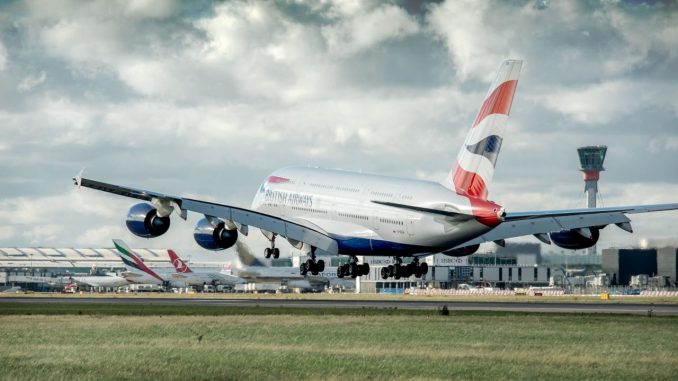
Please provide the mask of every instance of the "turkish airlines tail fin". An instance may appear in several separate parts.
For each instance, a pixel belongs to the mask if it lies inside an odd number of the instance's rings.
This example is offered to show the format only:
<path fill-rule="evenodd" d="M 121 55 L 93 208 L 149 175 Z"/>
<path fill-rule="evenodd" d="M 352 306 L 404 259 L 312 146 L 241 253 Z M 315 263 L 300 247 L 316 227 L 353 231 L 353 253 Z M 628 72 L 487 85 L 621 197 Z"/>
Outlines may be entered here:
<path fill-rule="evenodd" d="M 465 142 L 458 155 L 456 163 L 448 175 L 443 185 L 461 194 L 476 198 L 487 199 L 488 189 L 493 177 L 496 161 L 501 147 L 514 94 L 522 65 L 522 60 L 506 60 L 501 63 L 495 79 L 492 83 L 479 111 L 466 138 Z"/>
<path fill-rule="evenodd" d="M 188 266 L 173 250 L 169 249 L 168 248 L 168 253 L 171 262 L 178 274 L 179 273 L 192 273 L 192 271 Z"/>

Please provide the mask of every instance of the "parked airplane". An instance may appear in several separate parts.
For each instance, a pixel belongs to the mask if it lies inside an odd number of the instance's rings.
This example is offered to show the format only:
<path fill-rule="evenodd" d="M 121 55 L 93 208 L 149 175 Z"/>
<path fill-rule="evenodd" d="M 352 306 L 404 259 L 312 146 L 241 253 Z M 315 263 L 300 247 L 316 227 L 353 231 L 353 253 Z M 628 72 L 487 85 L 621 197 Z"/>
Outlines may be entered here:
<path fill-rule="evenodd" d="M 132 282 L 126 278 L 118 275 L 114 273 L 107 273 L 102 276 L 75 276 L 69 277 L 69 281 L 70 280 L 78 285 L 84 285 L 94 287 L 107 287 L 113 288 L 128 285 Z"/>
<path fill-rule="evenodd" d="M 453 166 L 446 179 L 441 183 L 344 171 L 301 167 L 284 168 L 271 173 L 260 186 L 249 209 L 100 182 L 82 177 L 82 172 L 74 179 L 76 185 L 147 201 L 130 207 L 126 223 L 129 230 L 140 237 L 158 237 L 170 228 L 170 213 L 175 212 L 185 220 L 189 210 L 204 215 L 195 228 L 194 238 L 199 245 L 210 250 L 222 250 L 235 245 L 239 234 L 247 235 L 249 226 L 257 227 L 272 244 L 266 253 L 276 255 L 275 241 L 278 236 L 285 237 L 293 247 L 310 251 L 310 259 L 301 265 L 301 274 L 323 272 L 325 263 L 316 259 L 316 249 L 331 253 L 351 256 L 351 262 L 339 269 L 344 274 L 358 276 L 369 273 L 369 265 L 358 263 L 357 255 L 394 256 L 396 264 L 382 269 L 382 278 L 420 276 L 427 273 L 427 265 L 418 261 L 420 257 L 438 253 L 454 256 L 465 256 L 474 253 L 482 242 L 494 242 L 502 246 L 507 238 L 531 235 L 546 243 L 553 243 L 566 249 L 581 249 L 593 246 L 598 240 L 601 229 L 612 224 L 632 233 L 628 214 L 678 209 L 678 203 L 671 204 L 518 212 L 507 212 L 503 206 L 487 199 L 522 64 L 518 59 L 502 62 Z M 414 256 L 413 262 L 405 267 L 400 259 L 406 256 Z"/>
<path fill-rule="evenodd" d="M 329 283 L 327 279 L 323 277 L 311 277 L 301 275 L 298 270 L 288 267 L 274 267 L 266 265 L 244 250 L 237 250 L 240 263 L 234 266 L 231 263 L 228 270 L 217 268 L 204 268 L 192 270 L 173 250 L 168 250 L 171 261 L 177 273 L 200 273 L 209 276 L 216 276 L 219 274 L 229 273 L 236 277 L 243 279 L 244 282 L 251 283 L 260 283 L 285 285 L 290 288 L 297 288 L 305 290 L 321 290 Z"/>
<path fill-rule="evenodd" d="M 216 284 L 231 285 L 245 283 L 243 279 L 225 273 L 209 272 L 193 272 L 184 264 L 176 272 L 169 269 L 151 269 L 144 264 L 143 260 L 130 249 L 124 241 L 115 238 L 113 242 L 122 260 L 128 271 L 122 275 L 130 281 L 134 283 L 149 284 L 159 284 L 172 287 L 202 286 L 206 284 Z M 176 268 L 175 260 L 172 258 L 172 263 Z M 175 257 L 177 256 L 170 250 L 170 259 L 173 253 Z"/>

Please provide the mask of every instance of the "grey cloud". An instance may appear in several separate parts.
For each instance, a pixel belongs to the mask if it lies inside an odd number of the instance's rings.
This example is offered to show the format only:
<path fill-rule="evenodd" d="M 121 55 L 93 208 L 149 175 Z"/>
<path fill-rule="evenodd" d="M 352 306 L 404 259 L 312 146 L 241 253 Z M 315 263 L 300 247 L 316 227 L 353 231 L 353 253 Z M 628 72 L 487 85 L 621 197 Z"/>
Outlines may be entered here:
<path fill-rule="evenodd" d="M 61 1 L 45 6 L 43 2 L 19 1 L 0 5 L 0 119 L 1 143 L 0 243 L 6 246 L 43 245 L 108 245 L 113 233 L 139 246 L 173 246 L 182 251 L 201 252 L 191 240 L 192 222 L 176 221 L 167 237 L 146 242 L 124 231 L 124 214 L 133 202 L 82 190 L 74 195 L 70 179 L 83 165 L 93 178 L 172 193 L 187 193 L 247 206 L 260 181 L 275 168 L 290 165 L 315 165 L 441 180 L 452 165 L 499 60 L 513 55 L 526 59 L 490 195 L 511 210 L 580 207 L 582 188 L 575 148 L 580 145 L 605 144 L 611 146 L 600 186 L 608 202 L 635 203 L 672 201 L 678 183 L 676 129 L 677 108 L 675 28 L 678 13 L 675 7 L 637 7 L 632 3 L 540 2 L 460 2 L 399 6 L 397 2 L 281 2 L 160 2 L 168 8 L 149 2 Z M 678 217 L 668 212 L 645 232 L 662 238 L 675 232 Z M 397 16 L 395 26 L 374 25 L 385 10 Z M 605 244 L 634 241 L 637 237 L 611 234 Z M 246 240 L 256 253 L 264 244 L 257 232 Z"/>

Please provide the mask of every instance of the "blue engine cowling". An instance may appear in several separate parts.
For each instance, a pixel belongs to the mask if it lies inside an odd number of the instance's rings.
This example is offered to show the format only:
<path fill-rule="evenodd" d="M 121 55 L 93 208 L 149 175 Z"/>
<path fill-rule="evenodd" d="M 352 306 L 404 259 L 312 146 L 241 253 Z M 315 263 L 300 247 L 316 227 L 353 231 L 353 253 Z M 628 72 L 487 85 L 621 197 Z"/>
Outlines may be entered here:
<path fill-rule="evenodd" d="M 203 218 L 196 225 L 194 232 L 194 239 L 200 246 L 208 250 L 221 250 L 226 249 L 232 246 L 236 243 L 238 236 L 237 230 L 230 230 L 226 229 L 224 221 L 220 222 L 217 226 L 213 226 L 207 219 Z"/>
<path fill-rule="evenodd" d="M 445 251 L 441 253 L 444 254 L 448 256 L 457 257 L 464 257 L 470 255 L 474 253 L 478 250 L 479 246 L 479 244 L 475 244 L 477 245 L 473 245 L 461 248 Z"/>
<path fill-rule="evenodd" d="M 577 231 L 575 230 L 565 230 L 558 232 L 549 233 L 550 238 L 554 244 L 562 248 L 573 250 L 584 249 L 594 246 L 600 237 L 599 228 L 592 227 L 590 228 L 591 234 L 591 238 L 586 237 Z"/>
<path fill-rule="evenodd" d="M 152 238 L 157 237 L 167 232 L 170 226 L 170 216 L 162 217 L 157 216 L 157 212 L 156 208 L 149 204 L 145 203 L 140 203 L 131 207 L 127 215 L 126 224 L 130 232 L 140 237 L 147 238 Z"/>

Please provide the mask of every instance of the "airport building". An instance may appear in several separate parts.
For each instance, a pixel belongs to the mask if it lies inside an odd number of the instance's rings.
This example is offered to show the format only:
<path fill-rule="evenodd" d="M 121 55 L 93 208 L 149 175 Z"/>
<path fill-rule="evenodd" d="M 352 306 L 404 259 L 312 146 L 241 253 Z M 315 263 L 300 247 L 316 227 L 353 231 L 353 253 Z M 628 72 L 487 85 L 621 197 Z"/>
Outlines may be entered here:
<path fill-rule="evenodd" d="M 113 248 L 85 248 L 81 249 L 69 248 L 0 248 L 0 284 L 9 284 L 18 285 L 25 289 L 40 290 L 62 287 L 62 283 L 55 281 L 63 278 L 63 282 L 68 282 L 68 277 L 79 275 L 93 275 L 121 271 L 125 269 L 122 262 Z M 170 267 L 169 258 L 166 250 L 156 249 L 136 249 L 135 251 L 149 267 Z"/>
<path fill-rule="evenodd" d="M 608 275 L 611 280 L 611 284 L 625 286 L 629 285 L 640 286 L 647 285 L 654 277 L 654 284 L 658 287 L 676 287 L 677 283 L 678 255 L 678 248 L 674 247 L 665 247 L 654 249 L 619 249 L 613 248 L 603 250 L 602 257 L 602 271 Z"/>

